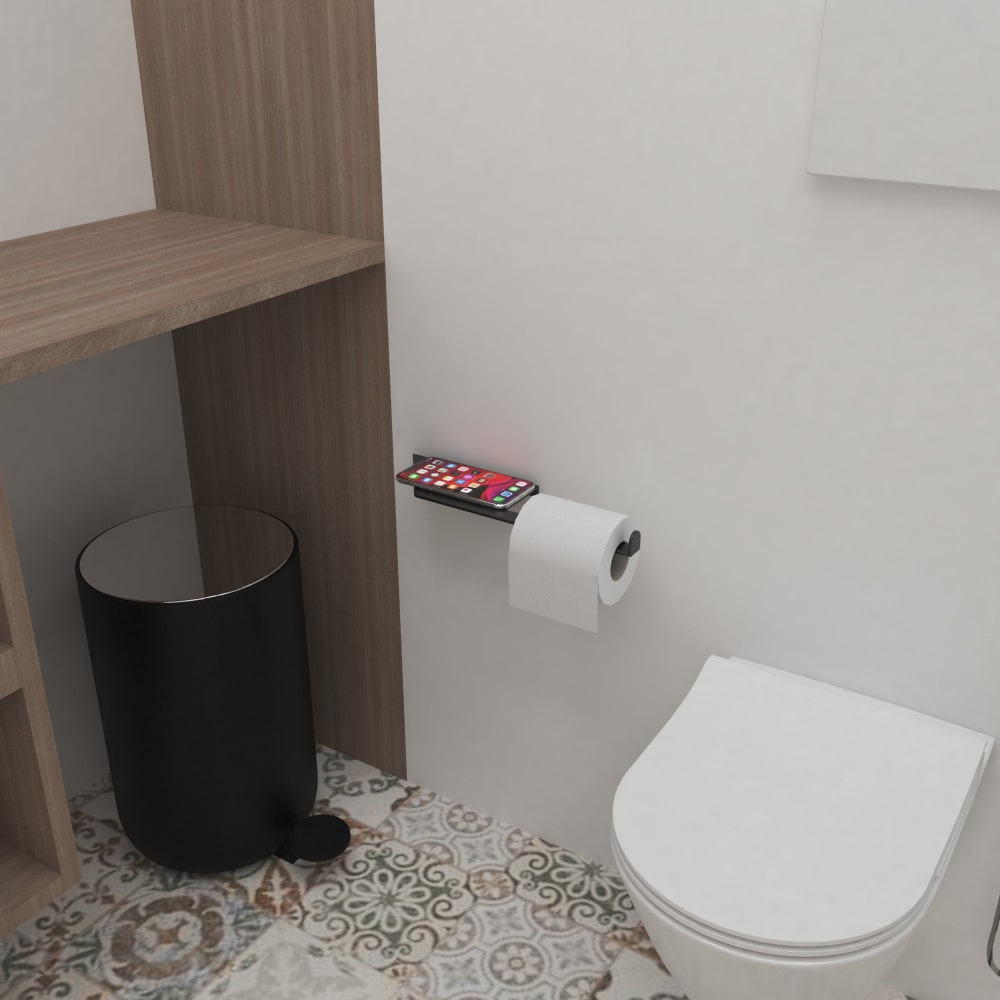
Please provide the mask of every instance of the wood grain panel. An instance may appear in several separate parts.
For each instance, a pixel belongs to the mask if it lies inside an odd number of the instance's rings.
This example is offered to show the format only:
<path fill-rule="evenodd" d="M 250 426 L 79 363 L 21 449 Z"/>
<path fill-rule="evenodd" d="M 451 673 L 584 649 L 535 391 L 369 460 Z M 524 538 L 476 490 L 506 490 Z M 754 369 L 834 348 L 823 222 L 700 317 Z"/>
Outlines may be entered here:
<path fill-rule="evenodd" d="M 0 699 L 0 845 L 0 938 L 79 879 L 80 871 L 64 791 L 6 499 L 0 485 L 0 600 L 5 608 L 11 643 L 2 655 L 3 674 L 8 686 L 14 677 L 21 687 Z"/>
<path fill-rule="evenodd" d="M 2 889 L 2 901 L 0 905 L 0 940 L 16 927 L 34 916 L 59 893 L 53 891 L 60 883 L 59 873 L 37 862 L 12 845 L 0 841 L 0 885 Z"/>
<path fill-rule="evenodd" d="M 382 240 L 382 220 L 373 1 L 364 0 L 133 0 L 133 12 L 157 206 L 162 208 Z"/>
<path fill-rule="evenodd" d="M 0 640 L 0 699 L 20 689 L 21 682 L 12 647 L 9 643 Z"/>
<path fill-rule="evenodd" d="M 365 240 L 164 211 L 150 211 L 0 243 L 0 384 L 92 355 L 379 262 L 385 258 L 381 244 Z"/>
<path fill-rule="evenodd" d="M 386 364 L 383 314 L 375 310 L 384 281 L 379 266 L 178 331 L 175 339 L 188 450 L 196 503 L 248 505 L 277 514 L 291 524 L 299 534 L 317 739 L 399 774 L 403 768 L 397 577 L 391 443 L 386 382 L 378 376 Z M 218 378 L 235 357 L 241 359 L 237 378 Z M 372 344 L 382 344 L 382 354 L 373 352 Z"/>
<path fill-rule="evenodd" d="M 251 505 L 284 516 L 300 535 L 317 738 L 397 774 L 405 773 L 384 268 L 379 266 L 175 333 L 175 349 L 195 502 Z M 381 240 L 382 222 L 373 0 L 132 0 L 157 205 L 161 208 Z"/>
<path fill-rule="evenodd" d="M 28 713 L 26 689 L 21 689 L 0 701 L 0 800 L 6 808 L 0 808 L 0 841 L 7 843 L 55 872 L 58 866 L 58 857 L 52 828 L 48 818 L 41 772 L 35 749 Z"/>

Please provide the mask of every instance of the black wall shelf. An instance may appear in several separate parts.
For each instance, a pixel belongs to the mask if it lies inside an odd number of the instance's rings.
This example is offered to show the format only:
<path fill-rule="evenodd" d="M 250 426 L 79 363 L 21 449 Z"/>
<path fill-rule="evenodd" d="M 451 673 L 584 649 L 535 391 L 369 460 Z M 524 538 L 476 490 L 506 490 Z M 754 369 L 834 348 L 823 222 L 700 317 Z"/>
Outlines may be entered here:
<path fill-rule="evenodd" d="M 515 507 L 519 509 L 509 508 L 500 510 L 473 503 L 419 487 L 412 487 L 415 498 L 454 508 L 483 517 L 512 524 L 516 521 L 521 504 L 538 493 L 529 493 Z M 636 530 L 631 533 L 629 541 L 620 543 L 616 550 L 616 555 L 628 558 L 634 555 L 640 550 L 641 540 L 641 532 Z M 422 454 L 412 453 L 412 463 L 423 462 L 428 456 Z"/>

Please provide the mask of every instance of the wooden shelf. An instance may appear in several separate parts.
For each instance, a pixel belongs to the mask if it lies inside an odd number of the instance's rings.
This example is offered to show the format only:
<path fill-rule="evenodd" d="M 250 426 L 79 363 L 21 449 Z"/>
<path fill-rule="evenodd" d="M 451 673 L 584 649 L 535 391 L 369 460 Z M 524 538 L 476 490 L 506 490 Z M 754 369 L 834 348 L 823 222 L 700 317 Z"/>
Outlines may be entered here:
<path fill-rule="evenodd" d="M 161 210 L 154 210 L 0 243 L 0 385 L 383 262 L 382 242 Z"/>
<path fill-rule="evenodd" d="M 79 879 L 80 870 L 36 650 L 7 503 L 0 483 L 0 633 L 5 636 L 0 642 L 0 939 Z"/>
<path fill-rule="evenodd" d="M 0 883 L 3 887 L 4 898 L 0 907 L 0 926 L 12 929 L 36 913 L 39 908 L 52 900 L 65 887 L 61 874 L 30 857 L 8 843 L 0 841 Z"/>
<path fill-rule="evenodd" d="M 379 147 L 373 0 L 322 0 L 309 4 L 247 3 L 242 0 L 133 0 L 132 8 L 156 202 L 160 209 L 0 244 L 0 385 L 172 330 L 194 502 L 251 505 L 294 523 L 300 539 L 317 738 L 399 775 L 405 774 L 388 351 Z M 11 646 L 0 654 L 0 938 L 75 882 L 80 872 L 12 530 L 0 485 L 0 640 Z M 345 492 L 337 486 L 346 474 L 358 488 Z"/>
<path fill-rule="evenodd" d="M 0 700 L 20 689 L 22 685 L 13 654 L 13 646 L 0 640 Z"/>

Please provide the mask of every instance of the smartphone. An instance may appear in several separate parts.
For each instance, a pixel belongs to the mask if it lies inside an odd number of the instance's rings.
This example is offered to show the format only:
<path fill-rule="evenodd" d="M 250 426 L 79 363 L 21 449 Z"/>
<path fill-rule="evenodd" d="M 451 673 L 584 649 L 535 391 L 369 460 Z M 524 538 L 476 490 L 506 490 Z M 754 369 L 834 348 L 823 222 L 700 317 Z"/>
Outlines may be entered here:
<path fill-rule="evenodd" d="M 403 484 L 451 496 L 460 501 L 483 505 L 498 509 L 510 507 L 538 489 L 535 483 L 527 479 L 485 469 L 448 459 L 428 457 L 396 474 L 396 479 Z"/>

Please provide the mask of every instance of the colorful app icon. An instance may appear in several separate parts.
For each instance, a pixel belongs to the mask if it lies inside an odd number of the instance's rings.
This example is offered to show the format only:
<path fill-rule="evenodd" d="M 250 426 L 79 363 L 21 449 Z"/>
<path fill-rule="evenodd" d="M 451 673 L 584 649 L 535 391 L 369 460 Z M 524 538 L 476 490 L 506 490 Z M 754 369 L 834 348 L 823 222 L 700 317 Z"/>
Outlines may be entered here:
<path fill-rule="evenodd" d="M 463 472 L 467 472 L 469 471 L 469 467 L 463 466 L 458 466 L 458 471 Z"/>
<path fill-rule="evenodd" d="M 441 480 L 437 480 L 434 484 L 436 486 L 444 486 L 446 485 L 445 481 L 442 478 Z"/>
<path fill-rule="evenodd" d="M 456 468 L 456 463 L 447 463 L 447 468 L 452 469 Z"/>
<path fill-rule="evenodd" d="M 421 482 L 426 483 L 432 483 L 433 481 L 433 477 L 425 477 L 423 478 L 422 478 Z"/>
<path fill-rule="evenodd" d="M 465 487 L 460 490 L 460 492 L 464 494 L 468 494 L 472 492 L 472 488 Z"/>
<path fill-rule="evenodd" d="M 494 502 L 498 504 L 503 503 L 504 501 L 502 496 L 498 496 L 494 498 Z"/>
<path fill-rule="evenodd" d="M 503 491 L 501 494 L 502 497 L 509 497 L 513 495 L 510 491 Z"/>
<path fill-rule="evenodd" d="M 451 490 L 459 489 L 459 484 L 457 483 L 450 483 L 447 488 Z"/>
<path fill-rule="evenodd" d="M 525 481 L 518 481 L 516 485 L 521 488 L 527 487 L 528 483 L 529 482 Z"/>
<path fill-rule="evenodd" d="M 419 479 L 420 477 L 417 473 L 413 473 L 407 477 L 411 480 L 415 479 Z"/>
<path fill-rule="evenodd" d="M 490 479 L 494 478 L 494 474 L 492 473 L 487 472 L 483 474 L 484 479 Z"/>
<path fill-rule="evenodd" d="M 433 459 L 426 464 L 429 466 L 436 466 L 441 464 L 441 460 L 435 459 Z"/>
<path fill-rule="evenodd" d="M 510 489 L 511 492 L 517 492 L 519 491 L 519 487 L 515 486 L 511 486 Z"/>
<path fill-rule="evenodd" d="M 449 475 L 442 476 L 443 481 L 450 481 L 454 479 L 454 477 Z"/>

